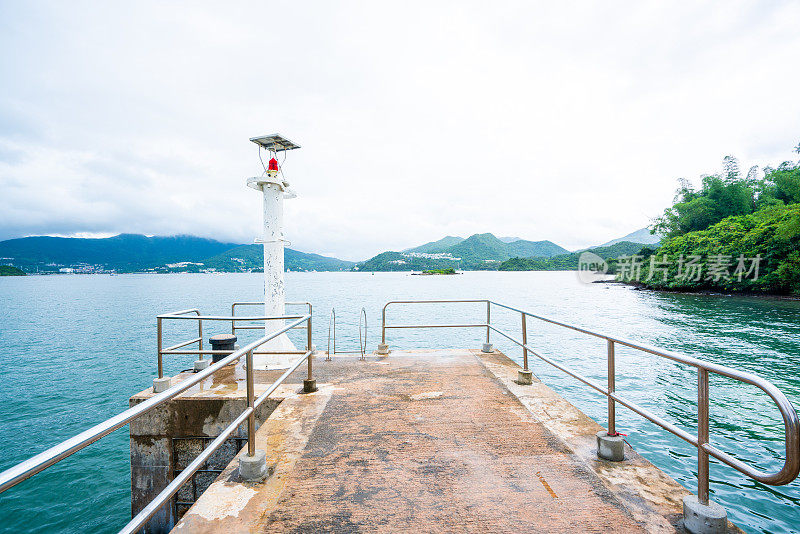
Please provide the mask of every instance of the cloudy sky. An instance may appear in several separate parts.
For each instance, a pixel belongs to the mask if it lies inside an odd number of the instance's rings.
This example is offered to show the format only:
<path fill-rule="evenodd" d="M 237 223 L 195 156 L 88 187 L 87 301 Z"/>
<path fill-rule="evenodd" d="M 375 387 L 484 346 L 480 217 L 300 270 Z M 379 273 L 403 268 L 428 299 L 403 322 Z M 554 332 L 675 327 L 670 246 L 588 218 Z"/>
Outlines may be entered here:
<path fill-rule="evenodd" d="M 597 244 L 647 225 L 672 199 L 678 178 L 716 172 L 725 154 L 738 155 L 743 165 L 779 163 L 794 156 L 791 150 L 800 140 L 800 2 L 599 2 L 577 3 L 545 2 L 161 2 L 0 2 L 0 239 L 43 234 L 103 236 L 123 232 L 165 235 L 185 233 L 250 243 L 260 229 L 260 195 L 244 186 L 247 177 L 261 173 L 256 148 L 247 138 L 278 131 L 304 147 L 290 154 L 284 170 L 300 196 L 286 203 L 287 236 L 294 248 L 355 259 L 452 235 L 486 232 L 554 241 L 570 249 Z"/>

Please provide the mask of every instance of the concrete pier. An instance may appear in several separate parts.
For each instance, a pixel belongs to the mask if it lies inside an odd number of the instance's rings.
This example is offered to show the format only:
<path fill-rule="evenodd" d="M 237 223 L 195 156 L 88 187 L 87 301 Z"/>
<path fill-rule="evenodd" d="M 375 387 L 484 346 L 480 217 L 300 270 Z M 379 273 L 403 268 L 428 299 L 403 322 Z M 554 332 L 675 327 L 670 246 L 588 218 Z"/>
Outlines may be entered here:
<path fill-rule="evenodd" d="M 533 377 L 531 386 L 518 383 L 519 366 L 501 353 L 478 350 L 393 351 L 387 356 L 372 356 L 361 362 L 358 355 L 335 356 L 329 362 L 321 352 L 313 362 L 318 391 L 303 394 L 302 372 L 276 394 L 277 405 L 258 430 L 256 448 L 266 452 L 268 477 L 258 482 L 244 482 L 238 472 L 238 462 L 234 458 L 176 524 L 174 532 L 562 532 L 683 532 L 682 500 L 690 492 L 626 446 L 624 462 L 598 460 L 596 436 L 600 426 Z M 267 385 L 279 372 L 259 371 L 257 379 Z"/>

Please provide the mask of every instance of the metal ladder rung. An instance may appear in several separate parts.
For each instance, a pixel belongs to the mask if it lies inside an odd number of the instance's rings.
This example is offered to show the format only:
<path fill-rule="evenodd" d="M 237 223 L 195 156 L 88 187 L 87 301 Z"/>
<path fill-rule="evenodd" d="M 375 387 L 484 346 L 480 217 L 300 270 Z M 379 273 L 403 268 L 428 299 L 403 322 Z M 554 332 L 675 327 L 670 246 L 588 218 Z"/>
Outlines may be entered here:
<path fill-rule="evenodd" d="M 342 353 L 360 352 L 360 359 L 365 360 L 367 337 L 367 317 L 365 308 L 363 306 L 359 317 L 359 351 L 336 351 L 336 317 L 335 308 L 331 308 L 331 313 L 329 321 L 329 326 L 327 352 L 326 361 L 331 361 L 331 354 Z M 333 352 L 331 352 L 331 336 L 333 340 Z M 363 325 L 363 337 L 362 334 L 362 323 Z"/>

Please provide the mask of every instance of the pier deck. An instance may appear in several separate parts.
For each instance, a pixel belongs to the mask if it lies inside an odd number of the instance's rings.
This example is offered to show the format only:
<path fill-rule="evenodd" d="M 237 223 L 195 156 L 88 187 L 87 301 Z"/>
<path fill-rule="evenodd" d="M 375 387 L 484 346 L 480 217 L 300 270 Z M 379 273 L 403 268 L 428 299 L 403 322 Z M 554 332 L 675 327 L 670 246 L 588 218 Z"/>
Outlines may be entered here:
<path fill-rule="evenodd" d="M 241 483 L 234 460 L 176 525 L 174 532 L 667 532 L 682 531 L 680 502 L 686 490 L 628 448 L 625 463 L 597 461 L 593 448 L 598 425 L 539 382 L 524 387 L 513 382 L 518 366 L 501 353 L 484 354 L 476 350 L 396 351 L 385 357 L 338 356 L 327 362 L 318 354 L 314 368 L 320 391 L 301 395 L 297 385 L 288 384 L 281 403 L 257 432 L 257 447 L 266 451 L 272 475 L 261 483 Z"/>

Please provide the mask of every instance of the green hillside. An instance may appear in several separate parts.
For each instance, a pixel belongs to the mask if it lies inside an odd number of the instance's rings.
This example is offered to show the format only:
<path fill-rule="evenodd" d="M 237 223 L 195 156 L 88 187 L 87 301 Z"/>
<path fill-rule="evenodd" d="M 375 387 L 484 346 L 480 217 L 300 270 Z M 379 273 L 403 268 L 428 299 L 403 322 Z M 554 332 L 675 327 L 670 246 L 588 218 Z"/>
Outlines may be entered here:
<path fill-rule="evenodd" d="M 447 236 L 439 240 L 431 242 L 409 249 L 404 250 L 403 252 L 411 252 L 432 253 L 441 252 L 449 247 L 455 245 L 464 241 L 464 238 L 456 236 Z"/>
<path fill-rule="evenodd" d="M 534 242 L 525 240 L 518 240 L 507 244 L 507 249 L 510 256 L 525 257 L 550 257 L 569 253 L 568 250 L 550 241 L 538 241 Z"/>
<path fill-rule="evenodd" d="M 649 258 L 643 258 L 640 278 L 628 269 L 620 269 L 620 279 L 653 288 L 686 291 L 704 290 L 732 292 L 757 292 L 800 296 L 800 162 L 786 161 L 776 168 L 765 167 L 760 178 L 757 166 L 745 174 L 740 171 L 738 162 L 732 155 L 723 159 L 723 173 L 703 176 L 697 189 L 683 179 L 673 203 L 653 225 L 666 238 Z M 800 155 L 800 143 L 794 150 Z"/>
<path fill-rule="evenodd" d="M 467 270 L 496 270 L 503 261 L 516 256 L 526 255 L 548 257 L 569 252 L 567 250 L 549 241 L 537 241 L 517 240 L 507 243 L 490 233 L 472 235 L 466 239 L 451 236 L 401 252 L 390 251 L 382 253 L 358 265 L 358 270 L 375 271 L 402 271 L 456 268 Z"/>
<path fill-rule="evenodd" d="M 577 270 L 580 256 L 583 251 L 559 255 L 548 258 L 544 257 L 521 258 L 516 257 L 503 262 L 498 270 L 514 271 L 545 270 L 549 271 L 560 270 Z M 645 245 L 638 243 L 622 241 L 609 246 L 592 248 L 587 250 L 607 260 L 639 253 Z"/>
<path fill-rule="evenodd" d="M 204 261 L 205 266 L 219 270 L 230 271 L 258 270 L 263 269 L 263 246 L 256 244 L 238 246 L 208 259 Z M 285 269 L 293 271 L 342 271 L 351 269 L 356 263 L 310 253 L 306 253 L 287 248 L 284 251 L 284 257 Z"/>
<path fill-rule="evenodd" d="M 14 239 L 0 242 L 0 260 L 26 272 L 57 272 L 62 269 L 72 269 L 76 272 L 101 272 L 105 271 L 132 272 L 148 270 L 196 272 L 206 269 L 236 272 L 263 269 L 263 247 L 259 245 L 240 245 L 192 236 L 147 237 L 143 235 L 123 234 L 111 238 L 95 239 L 48 237 L 42 236 Z M 285 248 L 285 266 L 291 270 L 350 270 L 355 263 Z"/>
<path fill-rule="evenodd" d="M 158 236 L 150 237 L 134 234 L 121 234 L 116 236 L 102 239 L 69 238 L 38 236 L 13 239 L 0 242 L 0 257 L 9 259 L 3 260 L 29 272 L 37 269 L 41 271 L 56 270 L 52 264 L 59 266 L 69 266 L 79 264 L 97 265 L 104 268 L 125 271 L 134 270 L 178 262 L 200 262 L 205 259 L 237 245 L 230 243 L 225 243 L 210 239 L 184 235 L 178 236 Z"/>
<path fill-rule="evenodd" d="M 15 267 L 6 265 L 0 265 L 0 276 L 25 276 L 25 272 Z"/>

